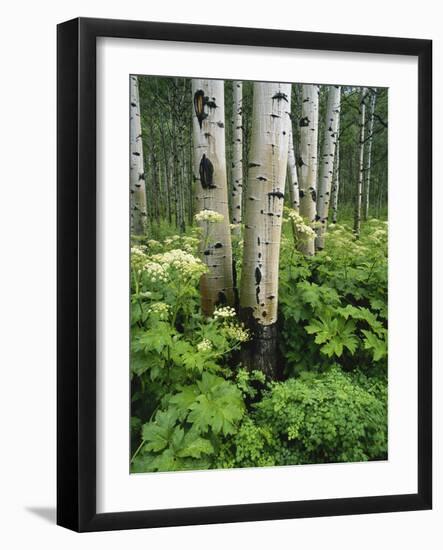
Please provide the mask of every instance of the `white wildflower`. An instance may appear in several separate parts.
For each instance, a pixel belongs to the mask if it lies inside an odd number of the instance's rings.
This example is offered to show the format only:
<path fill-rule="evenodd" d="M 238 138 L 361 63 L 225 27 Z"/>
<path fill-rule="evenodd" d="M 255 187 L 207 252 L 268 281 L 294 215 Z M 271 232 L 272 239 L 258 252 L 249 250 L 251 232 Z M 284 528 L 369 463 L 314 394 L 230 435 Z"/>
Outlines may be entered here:
<path fill-rule="evenodd" d="M 241 326 L 228 325 L 223 329 L 228 337 L 239 342 L 247 342 L 250 338 L 250 332 L 246 329 Z"/>
<path fill-rule="evenodd" d="M 207 209 L 204 209 L 195 215 L 195 219 L 197 222 L 201 222 L 216 223 L 222 222 L 224 220 L 224 216 L 221 214 L 215 211 Z"/>
<path fill-rule="evenodd" d="M 170 310 L 170 306 L 167 304 L 163 302 L 156 302 L 152 304 L 151 304 L 148 310 L 149 313 L 158 315 L 160 319 L 164 320 L 168 317 Z"/>
<path fill-rule="evenodd" d="M 291 209 L 287 209 L 287 213 L 288 217 L 293 223 L 297 224 L 301 224 L 303 223 L 303 219 L 301 215 L 295 210 Z"/>
<path fill-rule="evenodd" d="M 235 317 L 236 315 L 235 309 L 231 307 L 227 306 L 226 307 L 222 307 L 215 310 L 214 313 L 214 318 L 219 319 L 226 319 Z"/>
<path fill-rule="evenodd" d="M 197 350 L 201 352 L 210 351 L 212 348 L 212 344 L 209 340 L 205 338 L 201 342 L 197 344 Z"/>
<path fill-rule="evenodd" d="M 159 263 L 155 261 L 149 261 L 144 264 L 143 268 L 145 272 L 151 280 L 152 282 L 156 282 L 157 280 L 161 282 L 167 282 L 167 275 L 163 266 Z"/>
<path fill-rule="evenodd" d="M 203 262 L 190 253 L 180 249 L 175 249 L 163 253 L 154 255 L 152 258 L 157 264 L 161 266 L 164 271 L 168 271 L 172 270 L 179 271 L 181 275 L 192 276 L 201 276 L 207 269 Z"/>
<path fill-rule="evenodd" d="M 134 245 L 132 246 L 131 247 L 131 255 L 144 256 L 146 252 L 145 247 L 141 245 Z"/>

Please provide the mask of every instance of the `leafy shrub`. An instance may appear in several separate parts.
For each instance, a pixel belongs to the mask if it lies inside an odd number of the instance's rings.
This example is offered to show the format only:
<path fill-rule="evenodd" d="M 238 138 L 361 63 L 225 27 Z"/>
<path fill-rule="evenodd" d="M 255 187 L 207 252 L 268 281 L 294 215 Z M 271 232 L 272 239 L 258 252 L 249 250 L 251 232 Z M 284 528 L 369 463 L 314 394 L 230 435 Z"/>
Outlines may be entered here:
<path fill-rule="evenodd" d="M 296 373 L 304 370 L 328 368 L 332 359 L 339 362 L 346 371 L 357 365 L 375 374 L 385 374 L 387 362 L 387 231 L 384 222 L 370 220 L 360 238 L 356 239 L 348 226 L 331 225 L 327 237 L 326 249 L 312 258 L 304 257 L 294 249 L 290 239 L 283 240 L 283 247 L 289 251 L 282 254 L 279 300 L 282 338 L 282 351 L 288 362 L 288 372 Z"/>
<path fill-rule="evenodd" d="M 221 448 L 215 462 L 215 467 L 243 467 L 362 461 L 387 458 L 387 398 L 386 385 L 380 380 L 373 381 L 360 373 L 355 376 L 343 373 L 337 365 L 328 371 L 322 374 L 304 373 L 299 378 L 292 378 L 284 382 L 270 383 L 261 400 L 253 405 L 249 416 L 245 416 L 238 430 Z"/>
<path fill-rule="evenodd" d="M 305 373 L 302 377 L 279 383 L 273 383 L 260 402 L 256 404 L 256 422 L 261 426 L 266 425 L 273 431 L 275 438 L 281 442 L 281 447 L 278 451 L 280 464 L 292 464 L 357 461 L 386 458 L 386 436 L 387 428 L 386 405 L 386 392 L 378 397 L 362 387 L 349 375 L 344 373 L 337 367 L 332 367 L 329 371 L 319 375 Z"/>

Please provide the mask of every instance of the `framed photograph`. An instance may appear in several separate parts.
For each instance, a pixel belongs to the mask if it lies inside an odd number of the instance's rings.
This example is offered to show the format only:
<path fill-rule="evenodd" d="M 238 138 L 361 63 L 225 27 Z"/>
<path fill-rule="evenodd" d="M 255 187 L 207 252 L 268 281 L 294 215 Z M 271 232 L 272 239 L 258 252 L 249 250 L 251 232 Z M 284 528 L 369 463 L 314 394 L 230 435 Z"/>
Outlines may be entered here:
<path fill-rule="evenodd" d="M 430 509 L 432 505 L 431 249 L 432 207 L 432 43 L 428 40 L 81 18 L 58 25 L 58 524 L 76 532 Z"/>

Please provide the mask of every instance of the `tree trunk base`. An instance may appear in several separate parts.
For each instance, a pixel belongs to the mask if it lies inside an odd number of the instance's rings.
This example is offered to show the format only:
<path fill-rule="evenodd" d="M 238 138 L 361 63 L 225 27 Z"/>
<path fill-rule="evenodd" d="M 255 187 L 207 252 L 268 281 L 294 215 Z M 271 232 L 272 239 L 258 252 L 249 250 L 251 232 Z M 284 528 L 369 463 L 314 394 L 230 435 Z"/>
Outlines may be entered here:
<path fill-rule="evenodd" d="M 282 379 L 282 366 L 278 345 L 278 332 L 277 323 L 266 325 L 260 324 L 254 319 L 250 308 L 245 308 L 240 311 L 240 317 L 251 334 L 252 338 L 242 346 L 241 354 L 241 359 L 243 367 L 250 371 L 255 370 L 261 370 L 269 379 L 276 380 Z"/>

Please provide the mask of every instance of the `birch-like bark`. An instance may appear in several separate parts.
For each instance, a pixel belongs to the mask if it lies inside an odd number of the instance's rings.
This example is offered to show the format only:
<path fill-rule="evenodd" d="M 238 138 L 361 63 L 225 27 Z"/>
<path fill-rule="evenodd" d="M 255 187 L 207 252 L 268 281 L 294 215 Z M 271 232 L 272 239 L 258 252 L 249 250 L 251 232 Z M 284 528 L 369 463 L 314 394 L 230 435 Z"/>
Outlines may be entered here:
<path fill-rule="evenodd" d="M 142 137 L 140 111 L 138 81 L 138 76 L 130 75 L 130 184 L 131 206 L 131 232 L 135 235 L 142 236 L 146 234 L 147 222 L 146 192 Z"/>
<path fill-rule="evenodd" d="M 294 147 L 292 127 L 292 123 L 290 120 L 290 125 L 288 145 L 288 163 L 289 185 L 289 195 L 291 208 L 295 210 L 298 214 L 300 205 L 299 200 L 299 185 L 298 180 L 296 160 L 295 156 Z"/>
<path fill-rule="evenodd" d="M 320 225 L 316 230 L 317 234 L 315 243 L 317 250 L 322 250 L 324 246 L 325 235 L 327 228 L 334 164 L 335 149 L 337 144 L 338 127 L 338 123 L 340 115 L 340 98 L 341 90 L 340 86 L 329 86 L 326 118 L 324 130 L 323 151 L 321 160 L 319 186 L 317 204 L 317 220 Z"/>
<path fill-rule="evenodd" d="M 339 133 L 340 121 L 338 124 L 338 134 L 335 155 L 334 169 L 334 173 L 331 198 L 332 204 L 332 221 L 334 224 L 337 223 L 338 204 L 338 199 L 340 187 L 340 171 L 339 173 L 340 165 L 340 144 Z"/>
<path fill-rule="evenodd" d="M 317 176 L 318 116 L 319 90 L 317 85 L 302 85 L 302 112 L 300 120 L 300 145 L 298 162 L 299 168 L 300 215 L 305 218 L 308 224 L 314 225 L 316 220 Z M 315 236 L 305 238 L 299 242 L 299 250 L 306 255 L 314 255 L 315 251 Z"/>
<path fill-rule="evenodd" d="M 232 214 L 231 219 L 233 224 L 237 226 L 234 231 L 239 236 L 241 232 L 242 212 L 243 166 L 242 156 L 243 144 L 242 109 L 242 81 L 233 81 L 233 107 L 232 130 L 232 182 L 231 186 L 232 200 Z"/>
<path fill-rule="evenodd" d="M 359 154 L 359 172 L 356 197 L 354 219 L 354 232 L 357 237 L 360 235 L 361 225 L 361 216 L 362 198 L 364 174 L 364 151 L 365 129 L 366 106 L 365 105 L 367 89 L 363 88 L 361 96 L 359 111 L 360 115 L 360 131 Z"/>
<path fill-rule="evenodd" d="M 376 101 L 377 95 L 376 90 L 374 90 L 371 97 L 370 114 L 369 131 L 368 142 L 367 159 L 365 171 L 365 196 L 364 219 L 366 220 L 368 219 L 369 211 L 370 194 L 371 172 L 372 150 L 373 139 L 374 119 Z"/>
<path fill-rule="evenodd" d="M 245 222 L 243 259 L 240 298 L 241 317 L 251 330 L 253 337 L 243 349 L 243 362 L 247 368 L 260 369 L 271 377 L 275 377 L 277 360 L 277 321 L 279 260 L 282 216 L 287 166 L 290 120 L 291 84 L 255 82 L 253 92 L 253 112 L 248 170 L 247 193 L 245 203 Z"/>
<path fill-rule="evenodd" d="M 234 305 L 234 299 L 231 238 L 229 220 L 226 164 L 225 149 L 225 131 L 224 82 L 220 80 L 192 79 L 193 115 L 194 178 L 196 182 L 197 212 L 208 210 L 217 212 L 223 216 L 223 220 L 215 223 L 206 221 L 199 222 L 202 232 L 200 248 L 201 258 L 208 267 L 208 273 L 203 275 L 200 284 L 202 313 L 207 316 L 211 316 L 216 305 Z"/>

